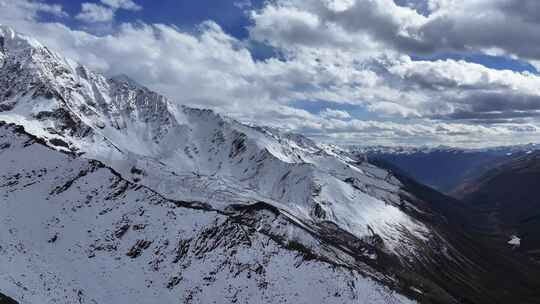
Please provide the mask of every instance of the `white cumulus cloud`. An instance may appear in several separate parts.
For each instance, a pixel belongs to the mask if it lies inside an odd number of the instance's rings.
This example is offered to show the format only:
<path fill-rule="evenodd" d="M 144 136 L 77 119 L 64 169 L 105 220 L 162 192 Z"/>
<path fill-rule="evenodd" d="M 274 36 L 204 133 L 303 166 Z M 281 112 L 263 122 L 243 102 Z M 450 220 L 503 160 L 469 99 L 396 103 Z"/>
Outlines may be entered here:
<path fill-rule="evenodd" d="M 131 0 L 101 0 L 101 4 L 102 3 L 112 8 L 117 9 L 121 9 L 128 10 L 137 11 L 142 9 L 142 7 Z"/>
<path fill-rule="evenodd" d="M 78 19 L 87 22 L 109 22 L 113 20 L 114 16 L 114 10 L 110 8 L 100 5 L 92 3 L 81 3 L 81 12 L 75 16 Z"/>

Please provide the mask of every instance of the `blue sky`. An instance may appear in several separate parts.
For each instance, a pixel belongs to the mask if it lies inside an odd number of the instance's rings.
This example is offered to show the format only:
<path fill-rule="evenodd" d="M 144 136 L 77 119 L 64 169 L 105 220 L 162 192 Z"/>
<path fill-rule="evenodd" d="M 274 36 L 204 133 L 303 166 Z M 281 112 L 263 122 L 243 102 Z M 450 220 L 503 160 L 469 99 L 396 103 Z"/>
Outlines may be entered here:
<path fill-rule="evenodd" d="M 125 74 L 181 104 L 212 109 L 246 122 L 268 125 L 307 134 L 321 141 L 370 144 L 405 145 L 413 144 L 471 146 L 502 145 L 536 141 L 540 134 L 540 37 L 537 33 L 540 26 L 540 2 L 533 0 L 287 0 L 194 1 L 179 0 L 1 0 L 0 22 L 37 37 L 48 46 L 106 75 Z"/>
<path fill-rule="evenodd" d="M 200 0 L 195 1 L 191 0 L 140 0 L 135 2 L 145 9 L 138 11 L 130 11 L 120 10 L 117 14 L 115 21 L 118 23 L 142 21 L 148 23 L 161 23 L 173 25 L 186 30 L 192 30 L 198 26 L 201 22 L 208 20 L 212 20 L 222 26 L 225 31 L 234 36 L 242 39 L 247 37 L 247 32 L 246 28 L 250 23 L 245 7 L 242 7 L 241 2 L 230 1 Z M 97 1 L 83 1 L 62 0 L 54 2 L 61 4 L 67 13 L 74 16 L 81 10 L 81 3 L 86 2 L 100 3 Z M 82 24 L 75 19 L 69 19 L 66 23 L 76 27 Z M 252 7 L 260 7 L 262 4 L 262 0 L 250 1 Z"/>
<path fill-rule="evenodd" d="M 217 23 L 230 35 L 242 40 L 248 40 L 248 27 L 253 24 L 249 17 L 249 9 L 257 9 L 263 5 L 264 0 L 238 1 L 227 1 L 205 0 L 192 1 L 186 0 L 140 0 L 135 2 L 145 9 L 137 11 L 118 10 L 115 17 L 114 24 L 145 22 L 143 23 L 161 23 L 174 26 L 184 31 L 196 31 L 199 25 L 204 21 L 211 20 Z M 249 47 L 254 57 L 260 61 L 276 55 L 275 49 L 254 41 L 249 41 Z M 42 20 L 62 22 L 72 27 L 92 31 L 85 22 L 72 18 L 59 17 L 49 14 L 42 14 Z M 76 16 L 81 10 L 82 3 L 93 3 L 100 4 L 100 1 L 85 0 L 81 1 L 60 0 L 54 2 L 61 5 L 70 16 Z M 100 29 L 93 32 L 98 35 L 110 34 L 110 30 L 104 32 Z"/>

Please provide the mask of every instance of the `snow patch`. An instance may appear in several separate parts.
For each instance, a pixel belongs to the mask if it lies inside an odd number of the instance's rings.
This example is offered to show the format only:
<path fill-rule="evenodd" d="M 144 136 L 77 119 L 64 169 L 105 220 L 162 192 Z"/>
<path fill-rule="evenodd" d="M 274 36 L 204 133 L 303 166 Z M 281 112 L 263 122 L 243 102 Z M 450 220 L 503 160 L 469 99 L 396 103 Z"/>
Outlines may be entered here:
<path fill-rule="evenodd" d="M 512 235 L 509 241 L 508 240 L 508 244 L 513 246 L 514 247 L 519 247 L 521 243 L 521 239 L 517 236 L 516 235 Z"/>

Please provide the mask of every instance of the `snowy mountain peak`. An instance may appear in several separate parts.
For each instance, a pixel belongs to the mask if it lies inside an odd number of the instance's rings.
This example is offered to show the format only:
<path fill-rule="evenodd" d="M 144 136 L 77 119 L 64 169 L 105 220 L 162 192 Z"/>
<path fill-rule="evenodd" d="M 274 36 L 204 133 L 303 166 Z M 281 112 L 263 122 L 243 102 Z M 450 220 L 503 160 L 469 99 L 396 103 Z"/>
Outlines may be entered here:
<path fill-rule="evenodd" d="M 43 48 L 43 45 L 37 40 L 32 37 L 21 34 L 17 32 L 11 27 L 0 24 L 0 49 L 3 53 L 8 51 L 13 52 L 24 50 L 31 48 Z"/>

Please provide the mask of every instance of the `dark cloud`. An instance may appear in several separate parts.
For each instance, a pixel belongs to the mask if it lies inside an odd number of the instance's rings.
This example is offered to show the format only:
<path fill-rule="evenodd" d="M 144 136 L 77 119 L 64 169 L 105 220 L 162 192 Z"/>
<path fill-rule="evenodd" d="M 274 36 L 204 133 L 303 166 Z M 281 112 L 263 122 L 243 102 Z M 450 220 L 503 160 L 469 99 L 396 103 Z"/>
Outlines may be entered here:
<path fill-rule="evenodd" d="M 460 99 L 456 99 L 456 103 L 464 104 L 468 105 L 473 112 L 496 112 L 494 111 L 506 112 L 510 111 L 515 113 L 517 111 L 525 111 L 523 112 L 540 110 L 540 96 L 535 95 L 515 94 L 505 92 L 501 93 L 489 92 L 474 93 Z"/>
<path fill-rule="evenodd" d="M 387 45 L 391 45 L 398 49 L 419 53 L 431 53 L 434 49 L 434 45 L 425 41 L 408 36 L 403 33 L 404 28 L 401 19 L 394 14 L 407 14 L 408 10 L 398 6 L 394 6 L 394 10 L 390 10 L 387 5 L 388 1 L 356 1 L 354 5 L 343 11 L 336 11 L 323 7 L 319 13 L 322 20 L 340 25 L 346 30 L 353 33 L 360 31 L 367 33 L 375 40 L 380 41 Z"/>
<path fill-rule="evenodd" d="M 418 35 L 422 38 L 417 45 L 398 43 L 396 47 L 409 53 L 422 54 L 430 54 L 436 52 L 470 52 L 496 48 L 525 59 L 540 59 L 540 38 L 538 34 L 538 24 L 525 22 L 519 17 L 508 15 L 501 12 L 493 12 L 494 16 L 482 18 L 467 18 L 448 15 L 434 18 L 418 29 Z"/>
<path fill-rule="evenodd" d="M 450 113 L 441 115 L 433 115 L 432 119 L 451 120 L 465 120 L 480 124 L 497 124 L 510 122 L 519 123 L 523 123 L 529 118 L 535 118 L 540 116 L 540 96 L 531 95 L 485 92 L 469 94 L 465 97 L 452 100 L 448 102 L 458 106 L 458 109 Z"/>
<path fill-rule="evenodd" d="M 451 114 L 443 116 L 436 116 L 434 117 L 440 119 L 467 120 L 473 120 L 478 123 L 487 123 L 491 124 L 498 123 L 504 123 L 510 121 L 510 120 L 515 122 L 515 119 L 520 119 L 525 118 L 536 117 L 540 116 L 540 113 L 532 111 L 528 112 L 509 111 L 501 112 L 478 112 L 458 111 Z"/>
<path fill-rule="evenodd" d="M 530 22 L 538 24 L 540 23 L 540 1 L 536 0 L 521 0 L 517 1 L 509 0 L 504 0 L 502 1 L 498 1 L 498 5 L 501 10 L 510 15 L 512 15 L 526 22 Z"/>
<path fill-rule="evenodd" d="M 538 35 L 538 27 L 540 23 L 540 1 L 499 1 L 495 0 L 492 7 L 486 6 L 484 12 L 473 12 L 469 15 L 465 14 L 452 14 L 451 12 L 435 17 L 428 18 L 428 22 L 414 30 L 412 37 L 403 36 L 399 31 L 383 31 L 384 35 L 377 29 L 371 29 L 376 39 L 383 39 L 387 44 L 392 45 L 397 49 L 409 54 L 424 55 L 431 55 L 435 53 L 456 52 L 461 53 L 476 52 L 496 48 L 525 59 L 540 59 L 540 35 Z M 372 25 L 378 27 L 381 23 Z"/>
<path fill-rule="evenodd" d="M 256 24 L 254 28 L 266 29 L 267 33 L 272 32 L 272 27 L 281 32 L 281 38 L 293 44 L 304 44 L 312 46 L 318 43 L 325 45 L 334 40 L 326 35 L 325 27 L 331 24 L 336 24 L 350 34 L 366 33 L 374 40 L 411 55 L 429 55 L 452 52 L 463 53 L 484 51 L 488 49 L 498 49 L 525 59 L 533 59 L 540 60 L 540 36 L 538 30 L 540 23 L 540 0 L 521 0 L 465 1 L 450 7 L 444 6 L 436 13 L 428 14 L 425 1 L 398 0 L 358 1 L 344 10 L 335 10 L 325 5 L 323 1 L 307 1 L 292 1 L 297 4 L 296 10 L 318 17 L 318 26 L 308 26 L 299 19 L 292 20 L 282 19 L 273 24 Z M 284 7 L 276 5 L 276 11 Z M 285 26 L 288 21 L 290 26 Z"/>

